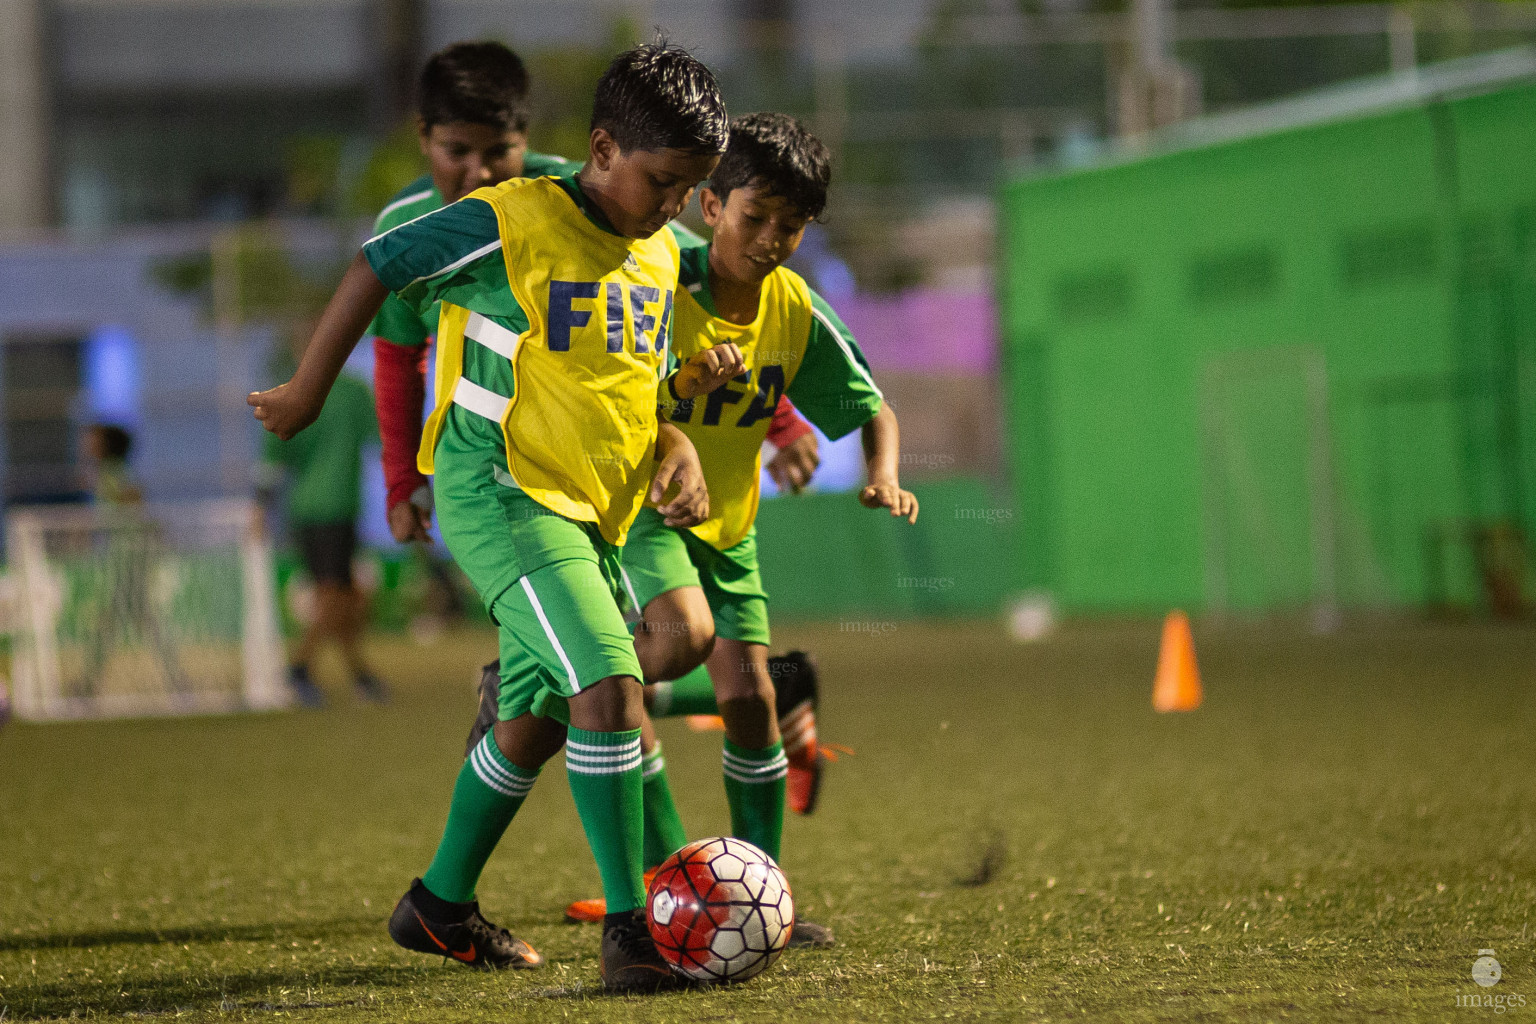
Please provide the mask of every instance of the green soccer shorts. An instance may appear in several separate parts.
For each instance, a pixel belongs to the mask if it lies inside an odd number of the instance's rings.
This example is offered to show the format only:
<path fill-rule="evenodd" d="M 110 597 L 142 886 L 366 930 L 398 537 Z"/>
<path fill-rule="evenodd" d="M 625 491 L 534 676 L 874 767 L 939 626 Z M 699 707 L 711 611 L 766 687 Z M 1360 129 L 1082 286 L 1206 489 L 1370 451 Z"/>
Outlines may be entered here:
<path fill-rule="evenodd" d="M 631 603 L 640 610 L 661 593 L 685 586 L 702 587 L 714 618 L 716 635 L 731 640 L 768 645 L 770 640 L 766 593 L 762 584 L 757 558 L 755 529 L 733 547 L 722 552 L 696 537 L 690 530 L 667 527 L 661 514 L 652 508 L 642 509 L 622 550 L 621 572 Z"/>
<path fill-rule="evenodd" d="M 618 549 L 603 539 L 595 524 L 570 520 L 547 509 L 511 483 L 495 452 L 457 449 L 446 434 L 436 453 L 434 496 L 439 527 L 448 550 L 476 588 L 498 627 L 501 683 L 498 714 L 503 721 L 531 712 L 569 722 L 565 700 L 606 677 L 619 675 L 642 676 L 625 618 Z"/>
<path fill-rule="evenodd" d="M 565 701 L 601 679 L 625 674 L 640 679 L 641 671 L 621 607 L 616 560 L 610 559 L 611 571 L 596 559 L 574 558 L 547 565 L 523 576 L 494 601 L 491 612 L 498 625 L 501 682 L 497 716 L 505 722 L 528 712 L 570 723 Z"/>

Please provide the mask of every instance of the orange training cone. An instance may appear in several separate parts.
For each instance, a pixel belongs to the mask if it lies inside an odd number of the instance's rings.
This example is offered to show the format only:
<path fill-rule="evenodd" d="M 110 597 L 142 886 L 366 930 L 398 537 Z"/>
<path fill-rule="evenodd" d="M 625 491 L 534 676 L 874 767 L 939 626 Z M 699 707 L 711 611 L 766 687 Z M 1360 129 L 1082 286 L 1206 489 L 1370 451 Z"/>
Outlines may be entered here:
<path fill-rule="evenodd" d="M 1152 702 L 1157 712 L 1190 711 L 1199 707 L 1202 701 L 1202 691 L 1188 616 L 1183 611 L 1173 611 L 1165 618 Z"/>

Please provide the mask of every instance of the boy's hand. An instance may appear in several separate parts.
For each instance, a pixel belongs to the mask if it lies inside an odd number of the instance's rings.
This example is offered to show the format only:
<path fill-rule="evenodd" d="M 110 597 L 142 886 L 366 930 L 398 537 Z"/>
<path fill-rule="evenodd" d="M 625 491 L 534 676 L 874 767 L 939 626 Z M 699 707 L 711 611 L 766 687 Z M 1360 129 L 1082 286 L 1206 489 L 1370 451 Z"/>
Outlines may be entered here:
<path fill-rule="evenodd" d="M 431 521 L 431 512 L 411 501 L 400 501 L 390 508 L 388 515 L 388 523 L 392 535 L 397 542 L 404 543 L 415 541 L 430 543 L 431 539 L 429 532 Z"/>
<path fill-rule="evenodd" d="M 266 391 L 251 393 L 246 400 L 252 406 L 256 417 L 266 429 L 286 442 L 317 419 L 324 404 L 325 390 L 317 393 L 298 384 L 295 379 Z"/>
<path fill-rule="evenodd" d="M 709 514 L 709 498 L 697 452 L 689 439 L 675 426 L 663 422 L 659 431 L 657 453 L 660 457 L 647 500 L 657 507 L 668 527 L 690 527 L 706 521 Z M 677 495 L 665 504 L 661 504 L 668 490 L 677 486 Z"/>
<path fill-rule="evenodd" d="M 778 451 L 768 465 L 768 472 L 780 490 L 799 493 L 810 480 L 819 465 L 819 446 L 815 433 L 806 433 Z"/>
<path fill-rule="evenodd" d="M 745 362 L 740 350 L 734 343 L 724 342 L 698 353 L 688 360 L 675 374 L 673 386 L 678 398 L 686 400 L 711 392 L 745 371 Z"/>
<path fill-rule="evenodd" d="M 918 516 L 919 504 L 915 496 L 895 483 L 872 483 L 863 488 L 859 495 L 860 503 L 869 508 L 890 508 L 892 517 L 906 517 L 909 523 L 915 523 Z"/>

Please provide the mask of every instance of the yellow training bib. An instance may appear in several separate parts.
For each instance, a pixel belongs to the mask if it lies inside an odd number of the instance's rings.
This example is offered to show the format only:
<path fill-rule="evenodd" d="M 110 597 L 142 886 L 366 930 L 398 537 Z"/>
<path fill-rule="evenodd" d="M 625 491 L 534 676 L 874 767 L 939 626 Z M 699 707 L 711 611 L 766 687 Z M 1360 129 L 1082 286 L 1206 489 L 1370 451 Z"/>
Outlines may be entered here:
<path fill-rule="evenodd" d="M 761 448 L 777 405 L 800 368 L 810 336 L 813 316 L 810 289 L 800 276 L 781 266 L 764 280 L 758 313 L 752 324 L 739 325 L 712 315 L 687 291 L 678 296 L 674 329 L 674 353 L 680 363 L 701 351 L 724 342 L 734 342 L 742 351 L 747 371 L 710 394 L 676 405 L 669 418 L 689 436 L 699 453 L 710 498 L 710 518 L 692 529 L 696 536 L 722 551 L 743 540 L 754 522 L 760 496 Z"/>
<path fill-rule="evenodd" d="M 516 179 L 471 193 L 495 209 L 510 289 L 530 324 L 520 336 L 468 309 L 444 302 L 439 324 L 437 402 L 424 434 L 418 464 L 428 473 L 449 404 L 458 404 L 501 423 L 511 479 L 537 502 L 570 519 L 595 522 L 608 541 L 621 545 L 641 505 L 651 477 L 657 430 L 657 390 L 679 268 L 679 250 L 670 230 L 639 240 L 614 235 L 595 226 L 554 179 Z M 463 376 L 464 345 L 482 344 L 511 360 L 515 389 L 509 399 L 481 388 Z"/>

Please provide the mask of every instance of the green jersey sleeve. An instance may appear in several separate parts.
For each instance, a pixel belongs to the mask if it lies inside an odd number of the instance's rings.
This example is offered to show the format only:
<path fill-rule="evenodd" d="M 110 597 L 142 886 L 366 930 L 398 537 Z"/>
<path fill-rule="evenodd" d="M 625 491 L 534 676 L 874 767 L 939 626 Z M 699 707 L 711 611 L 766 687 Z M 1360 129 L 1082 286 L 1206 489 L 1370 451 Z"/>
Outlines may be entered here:
<path fill-rule="evenodd" d="M 708 242 L 704 238 L 680 223 L 674 221 L 668 223 L 667 227 L 671 230 L 680 249 L 685 251 L 697 248 L 703 248 L 707 250 Z"/>
<path fill-rule="evenodd" d="M 391 294 L 386 299 L 368 329 L 368 335 L 405 347 L 423 347 L 435 330 L 435 317 L 430 310 L 425 314 L 416 312 L 395 294 Z"/>
<path fill-rule="evenodd" d="M 435 302 L 446 301 L 488 315 L 515 315 L 505 306 L 517 307 L 508 287 L 497 216 L 488 203 L 468 197 L 377 236 L 364 245 L 363 252 L 378 279 L 418 316 L 425 315 Z"/>
<path fill-rule="evenodd" d="M 557 155 L 540 153 L 532 150 L 525 152 L 522 177 L 531 178 L 547 176 L 563 176 L 580 167 L 579 163 Z"/>
<path fill-rule="evenodd" d="M 788 397 L 797 409 L 833 441 L 862 426 L 876 415 L 882 407 L 883 396 L 874 382 L 868 363 L 848 328 L 820 295 L 811 290 L 812 320 L 807 347 L 799 369 L 787 388 Z"/>

